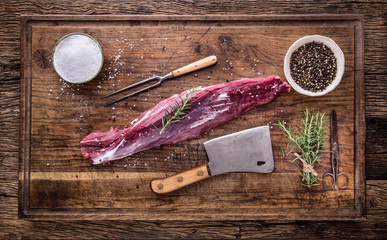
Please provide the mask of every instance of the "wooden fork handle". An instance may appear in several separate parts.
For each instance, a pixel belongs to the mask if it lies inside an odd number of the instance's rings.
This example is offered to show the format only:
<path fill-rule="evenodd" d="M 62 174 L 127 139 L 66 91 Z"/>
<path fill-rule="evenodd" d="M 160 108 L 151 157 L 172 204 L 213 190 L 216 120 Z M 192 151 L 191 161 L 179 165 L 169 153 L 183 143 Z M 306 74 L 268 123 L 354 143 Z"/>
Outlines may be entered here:
<path fill-rule="evenodd" d="M 173 71 L 172 72 L 173 76 L 175 77 L 188 73 L 204 68 L 212 65 L 216 63 L 217 61 L 217 57 L 214 55 L 207 57 L 185 66 L 180 68 Z"/>

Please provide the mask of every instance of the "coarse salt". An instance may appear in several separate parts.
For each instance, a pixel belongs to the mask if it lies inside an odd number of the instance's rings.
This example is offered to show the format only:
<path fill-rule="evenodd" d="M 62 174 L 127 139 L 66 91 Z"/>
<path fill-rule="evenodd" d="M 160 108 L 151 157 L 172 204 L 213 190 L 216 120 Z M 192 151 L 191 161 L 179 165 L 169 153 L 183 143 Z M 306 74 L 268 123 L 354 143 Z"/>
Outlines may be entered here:
<path fill-rule="evenodd" d="M 82 83 L 90 80 L 96 76 L 103 64 L 103 57 L 102 52 L 97 42 L 89 36 L 81 34 L 73 34 L 66 36 L 59 41 L 54 50 L 53 59 L 53 64 L 56 72 L 65 80 L 72 83 Z"/>

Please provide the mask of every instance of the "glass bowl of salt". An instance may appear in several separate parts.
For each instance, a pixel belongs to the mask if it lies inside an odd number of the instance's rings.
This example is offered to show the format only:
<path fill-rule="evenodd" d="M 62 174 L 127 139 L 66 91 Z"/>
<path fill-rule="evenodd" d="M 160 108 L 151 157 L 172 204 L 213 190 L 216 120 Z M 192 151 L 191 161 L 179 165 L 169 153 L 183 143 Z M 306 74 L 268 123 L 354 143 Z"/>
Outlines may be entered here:
<path fill-rule="evenodd" d="M 85 83 L 95 78 L 100 71 L 103 65 L 103 56 L 102 49 L 97 41 L 92 37 L 86 34 L 80 33 L 72 33 L 62 37 L 56 44 L 53 50 L 52 60 L 53 66 L 60 78 L 70 83 L 77 84 Z"/>

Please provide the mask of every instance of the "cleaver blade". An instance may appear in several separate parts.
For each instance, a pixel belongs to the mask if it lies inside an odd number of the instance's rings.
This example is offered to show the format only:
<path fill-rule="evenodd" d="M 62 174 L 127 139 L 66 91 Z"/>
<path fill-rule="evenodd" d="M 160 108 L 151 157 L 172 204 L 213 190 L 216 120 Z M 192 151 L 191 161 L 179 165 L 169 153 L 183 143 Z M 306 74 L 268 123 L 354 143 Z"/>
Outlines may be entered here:
<path fill-rule="evenodd" d="M 270 134 L 270 130 L 268 126 L 262 126 L 245 130 L 224 136 L 205 142 L 204 145 L 209 159 L 209 163 L 163 179 L 156 179 L 151 181 L 151 189 L 156 193 L 167 193 L 204 179 L 213 176 L 225 173 L 238 172 L 271 173 L 274 168 L 274 163 L 271 140 Z"/>
<path fill-rule="evenodd" d="M 261 126 L 220 137 L 206 142 L 204 144 L 209 160 L 208 165 L 212 176 L 225 173 L 236 172 L 245 172 L 268 173 L 272 172 L 274 169 L 274 164 L 270 132 L 269 126 Z"/>

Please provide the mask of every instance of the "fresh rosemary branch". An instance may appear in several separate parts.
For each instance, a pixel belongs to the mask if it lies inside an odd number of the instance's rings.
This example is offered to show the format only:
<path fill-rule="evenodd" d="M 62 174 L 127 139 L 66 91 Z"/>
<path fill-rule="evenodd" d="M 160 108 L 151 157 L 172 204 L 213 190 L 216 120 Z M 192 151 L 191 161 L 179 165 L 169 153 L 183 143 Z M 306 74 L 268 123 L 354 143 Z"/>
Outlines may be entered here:
<path fill-rule="evenodd" d="M 285 157 L 284 149 L 283 148 L 283 144 L 281 142 L 281 147 L 282 157 Z"/>
<path fill-rule="evenodd" d="M 283 133 L 281 133 L 287 137 L 287 148 L 290 152 L 287 154 L 298 167 L 297 160 L 301 161 L 303 165 L 303 170 L 299 172 L 303 179 L 302 185 L 308 187 L 319 185 L 320 178 L 317 177 L 313 167 L 316 162 L 320 163 L 321 156 L 320 155 L 327 136 L 323 134 L 326 129 L 324 117 L 325 113 L 320 113 L 306 108 L 302 122 L 302 126 L 297 126 L 297 129 L 292 128 L 291 124 L 287 129 L 285 121 L 280 121 L 275 125 L 279 126 Z M 291 153 L 296 156 L 297 157 L 292 157 Z"/>
<path fill-rule="evenodd" d="M 164 132 L 166 128 L 172 124 L 173 123 L 180 121 L 186 113 L 186 110 L 190 109 L 190 105 L 189 100 L 190 102 L 192 94 L 195 90 L 196 92 L 195 87 L 188 91 L 190 92 L 186 92 L 186 96 L 185 99 L 179 96 L 180 100 L 181 98 L 181 103 L 176 102 L 175 100 L 175 105 L 171 106 L 169 106 L 170 110 L 166 109 L 165 111 L 165 115 L 162 119 L 161 124 L 162 122 L 162 127 L 161 129 L 157 128 L 153 123 L 153 125 L 157 131 L 159 131 L 160 134 Z"/>

